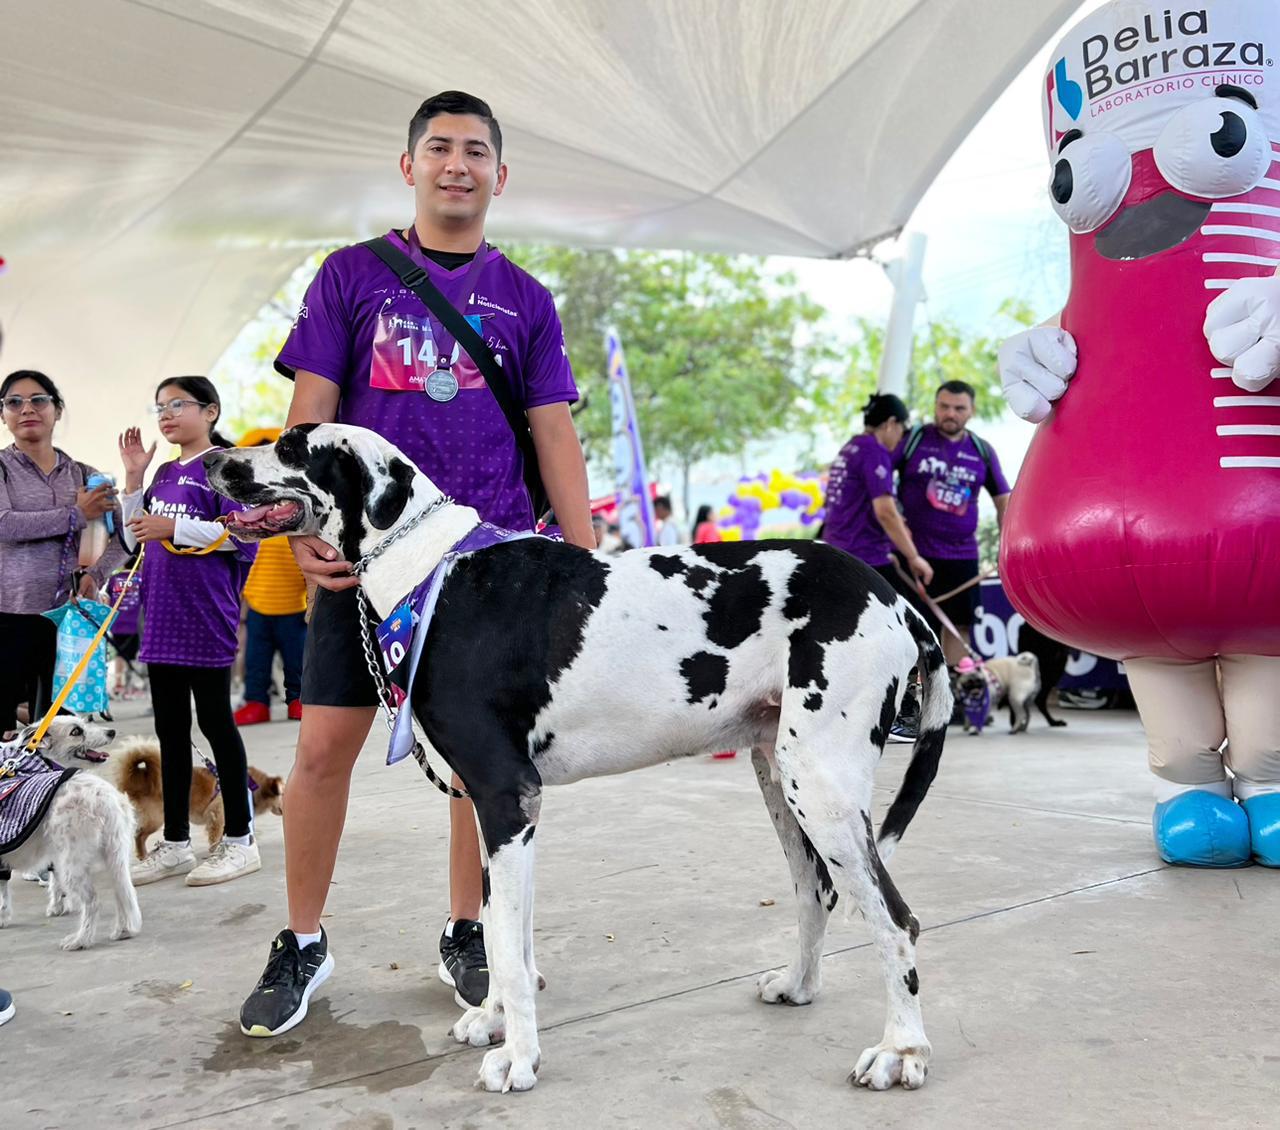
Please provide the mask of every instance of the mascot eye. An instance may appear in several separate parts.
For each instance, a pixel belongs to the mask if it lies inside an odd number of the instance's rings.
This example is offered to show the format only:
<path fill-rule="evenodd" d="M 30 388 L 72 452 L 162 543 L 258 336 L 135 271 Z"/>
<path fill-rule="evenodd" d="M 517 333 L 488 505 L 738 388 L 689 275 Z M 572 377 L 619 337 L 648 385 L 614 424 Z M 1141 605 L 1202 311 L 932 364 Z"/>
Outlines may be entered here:
<path fill-rule="evenodd" d="M 1154 157 L 1158 170 L 1174 188 L 1191 195 L 1214 199 L 1239 195 L 1255 187 L 1265 174 L 1272 161 L 1271 146 L 1251 96 L 1232 87 L 1219 86 L 1217 96 L 1190 104 L 1178 111 L 1163 129 L 1154 147 Z"/>
<path fill-rule="evenodd" d="M 1117 210 L 1129 186 L 1132 173 L 1131 159 L 1127 146 L 1115 135 L 1104 133 L 1082 134 L 1074 129 L 1062 139 L 1049 185 L 1052 207 L 1075 234 L 1085 234 L 1102 226 Z"/>

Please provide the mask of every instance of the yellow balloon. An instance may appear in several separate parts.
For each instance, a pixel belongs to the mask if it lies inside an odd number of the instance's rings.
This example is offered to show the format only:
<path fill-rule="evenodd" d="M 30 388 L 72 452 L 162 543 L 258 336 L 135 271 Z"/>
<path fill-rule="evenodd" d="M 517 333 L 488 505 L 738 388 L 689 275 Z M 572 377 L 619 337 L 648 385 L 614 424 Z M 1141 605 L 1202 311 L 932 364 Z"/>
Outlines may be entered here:
<path fill-rule="evenodd" d="M 737 526 L 725 527 L 719 530 L 720 536 L 722 541 L 738 541 L 742 540 L 742 533 L 741 528 Z"/>

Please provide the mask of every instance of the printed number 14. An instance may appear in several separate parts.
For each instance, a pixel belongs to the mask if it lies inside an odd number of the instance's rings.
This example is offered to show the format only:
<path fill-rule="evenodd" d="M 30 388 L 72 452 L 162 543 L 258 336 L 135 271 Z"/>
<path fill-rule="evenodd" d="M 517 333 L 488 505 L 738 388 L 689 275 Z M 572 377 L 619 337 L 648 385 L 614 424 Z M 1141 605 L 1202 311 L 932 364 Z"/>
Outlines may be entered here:
<path fill-rule="evenodd" d="M 407 368 L 414 364 L 413 339 L 410 335 L 396 341 L 397 345 L 401 347 L 403 356 L 403 363 Z M 421 362 L 430 363 L 432 359 L 431 340 L 425 337 L 417 353 L 417 360 Z"/>

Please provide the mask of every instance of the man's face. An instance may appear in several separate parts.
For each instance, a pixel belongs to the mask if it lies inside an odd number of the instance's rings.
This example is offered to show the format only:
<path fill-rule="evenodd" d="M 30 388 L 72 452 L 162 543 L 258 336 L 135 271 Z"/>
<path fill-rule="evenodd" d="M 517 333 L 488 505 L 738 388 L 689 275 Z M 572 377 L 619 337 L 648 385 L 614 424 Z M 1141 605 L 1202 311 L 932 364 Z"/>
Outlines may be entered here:
<path fill-rule="evenodd" d="M 507 176 L 506 165 L 499 165 L 487 122 L 473 115 L 440 114 L 431 119 L 417 143 L 413 154 L 401 154 L 401 170 L 406 183 L 414 188 L 417 215 L 451 226 L 483 218 L 491 198 L 502 192 Z"/>
<path fill-rule="evenodd" d="M 954 393 L 943 391 L 938 393 L 935 402 L 935 425 L 946 436 L 956 436 L 962 433 L 973 413 L 974 407 L 972 399 L 965 393 Z"/>

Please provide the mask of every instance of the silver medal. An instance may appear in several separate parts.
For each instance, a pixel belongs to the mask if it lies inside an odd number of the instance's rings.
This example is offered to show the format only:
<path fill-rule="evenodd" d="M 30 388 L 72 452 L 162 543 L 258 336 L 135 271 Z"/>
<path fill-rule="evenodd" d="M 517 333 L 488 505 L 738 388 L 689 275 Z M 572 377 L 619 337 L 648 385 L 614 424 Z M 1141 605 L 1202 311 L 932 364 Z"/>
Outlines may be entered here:
<path fill-rule="evenodd" d="M 457 394 L 459 390 L 459 384 L 456 378 L 448 368 L 437 368 L 428 375 L 425 387 L 428 394 L 433 400 L 443 403 L 451 401 Z"/>

